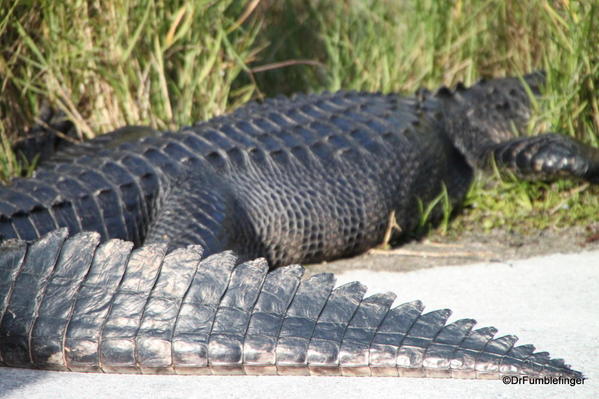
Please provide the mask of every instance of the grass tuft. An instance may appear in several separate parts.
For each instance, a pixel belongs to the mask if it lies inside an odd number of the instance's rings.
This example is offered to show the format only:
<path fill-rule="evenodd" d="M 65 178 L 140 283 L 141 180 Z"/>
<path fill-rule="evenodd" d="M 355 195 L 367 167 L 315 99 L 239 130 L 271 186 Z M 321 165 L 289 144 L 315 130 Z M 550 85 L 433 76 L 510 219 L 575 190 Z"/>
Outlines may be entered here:
<path fill-rule="evenodd" d="M 384 0 L 252 0 L 243 2 L 231 0 L 176 0 L 136 2 L 108 0 L 102 2 L 37 0 L 0 0 L 0 129 L 3 147 L 0 156 L 0 179 L 25 173 L 8 147 L 34 122 L 44 100 L 64 112 L 76 125 L 83 140 L 127 124 L 150 125 L 159 129 L 172 129 L 227 112 L 252 99 L 284 93 L 347 89 L 410 93 L 423 86 L 433 88 L 462 81 L 468 84 L 482 76 L 518 75 L 537 69 L 547 70 L 547 86 L 528 131 L 532 134 L 553 129 L 599 147 L 599 62 L 599 0 L 504 0 L 406 1 Z M 551 184 L 520 182 L 487 177 L 477 180 L 466 200 L 464 223 L 492 228 L 499 226 L 514 228 L 524 225 L 551 228 L 596 220 L 598 188 L 564 181 Z M 466 228 L 454 222 L 452 229 Z"/>

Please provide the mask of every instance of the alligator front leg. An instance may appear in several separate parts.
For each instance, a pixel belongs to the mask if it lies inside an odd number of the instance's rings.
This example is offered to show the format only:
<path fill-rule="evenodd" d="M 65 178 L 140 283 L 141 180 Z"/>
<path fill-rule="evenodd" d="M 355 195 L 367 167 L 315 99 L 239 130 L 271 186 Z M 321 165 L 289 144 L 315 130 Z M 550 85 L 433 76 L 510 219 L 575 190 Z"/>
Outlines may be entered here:
<path fill-rule="evenodd" d="M 584 144 L 570 137 L 552 133 L 529 137 L 520 137 L 496 145 L 492 151 L 492 155 L 497 165 L 513 172 L 520 177 L 532 179 L 549 179 L 574 177 L 584 179 L 594 183 L 599 183 L 599 150 Z"/>
<path fill-rule="evenodd" d="M 0 364 L 7 366 L 82 371 L 200 374 L 278 374 L 377 375 L 466 378 L 497 378 L 507 375 L 582 377 L 581 373 L 544 353 L 535 353 L 531 345 L 515 346 L 516 337 L 508 336 L 493 339 L 496 330 L 492 328 L 473 330 L 474 320 L 466 319 L 446 324 L 450 310 L 440 310 L 422 314 L 423 306 L 418 300 L 390 309 L 394 294 L 377 295 L 364 299 L 365 287 L 356 282 L 333 289 L 335 279 L 328 273 L 301 280 L 301 266 L 287 266 L 268 273 L 268 264 L 262 259 L 240 262 L 230 251 L 203 257 L 200 246 L 180 248 L 168 253 L 165 245 L 155 244 L 132 250 L 132 243 L 113 239 L 100 245 L 98 233 L 81 233 L 66 239 L 66 231 L 62 228 L 33 243 L 9 239 L 0 245 Z"/>

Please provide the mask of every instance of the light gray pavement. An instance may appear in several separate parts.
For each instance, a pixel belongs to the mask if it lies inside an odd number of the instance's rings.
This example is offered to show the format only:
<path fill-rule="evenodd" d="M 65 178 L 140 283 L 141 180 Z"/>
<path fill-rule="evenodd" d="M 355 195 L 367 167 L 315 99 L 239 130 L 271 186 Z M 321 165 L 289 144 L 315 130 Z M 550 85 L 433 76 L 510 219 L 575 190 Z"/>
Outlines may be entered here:
<path fill-rule="evenodd" d="M 318 398 L 322 397 L 353 398 L 516 398 L 599 398 L 599 250 L 575 254 L 546 256 L 508 262 L 432 268 L 404 273 L 353 270 L 338 276 L 338 284 L 358 280 L 368 285 L 369 293 L 392 291 L 398 294 L 397 304 L 420 298 L 429 310 L 448 307 L 454 310 L 452 320 L 471 317 L 477 319 L 480 327 L 492 325 L 500 329 L 498 335 L 515 334 L 520 338 L 519 343 L 534 343 L 539 350 L 549 351 L 553 357 L 562 357 L 575 368 L 582 371 L 588 379 L 583 385 L 571 387 L 566 385 L 505 385 L 500 381 L 379 378 L 317 377 L 148 376 L 142 375 L 112 375 L 52 372 L 0 368 L 0 398 L 44 399 L 49 398 L 226 398 Z"/>

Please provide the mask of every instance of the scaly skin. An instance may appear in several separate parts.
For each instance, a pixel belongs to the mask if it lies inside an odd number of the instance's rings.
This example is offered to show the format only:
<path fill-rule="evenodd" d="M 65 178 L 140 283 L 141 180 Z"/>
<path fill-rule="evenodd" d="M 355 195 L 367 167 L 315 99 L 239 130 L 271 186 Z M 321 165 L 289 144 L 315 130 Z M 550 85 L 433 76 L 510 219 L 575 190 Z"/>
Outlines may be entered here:
<path fill-rule="evenodd" d="M 98 233 L 81 233 L 67 239 L 67 229 L 59 229 L 32 244 L 14 240 L 3 242 L 0 251 L 0 364 L 13 367 L 34 367 L 57 370 L 129 373 L 325 375 L 439 377 L 491 379 L 509 375 L 582 377 L 581 373 L 570 369 L 562 360 L 550 359 L 547 353 L 535 353 L 532 345 L 515 346 L 517 338 L 511 335 L 493 339 L 495 328 L 472 329 L 476 321 L 468 318 L 445 324 L 452 311 L 445 309 L 424 313 L 421 301 L 408 302 L 390 310 L 395 294 L 385 293 L 363 298 L 366 288 L 356 281 L 334 289 L 333 274 L 320 274 L 301 281 L 303 268 L 297 265 L 278 268 L 268 274 L 268 263 L 263 259 L 241 262 L 230 250 L 204 258 L 200 246 L 181 248 L 167 254 L 166 244 L 149 244 L 132 251 L 132 243 L 112 239 L 100 245 Z"/>
<path fill-rule="evenodd" d="M 512 127 L 521 128 L 529 116 L 529 101 L 519 79 L 507 78 L 481 82 L 469 89 L 421 91 L 415 97 L 346 92 L 273 99 L 261 104 L 249 104 L 233 113 L 169 133 L 142 127 L 127 127 L 63 151 L 41 166 L 32 179 L 15 179 L 10 187 L 0 187 L 0 288 L 0 357 L 7 366 L 115 372 L 252 373 L 394 375 L 493 378 L 508 374 L 581 376 L 577 372 L 529 346 L 514 347 L 515 336 L 492 339 L 495 329 L 472 330 L 473 320 L 464 320 L 445 326 L 449 310 L 421 314 L 422 306 L 418 301 L 390 310 L 391 293 L 363 299 L 364 287 L 356 283 L 332 291 L 333 277 L 325 274 L 299 283 L 302 268 L 291 266 L 266 274 L 269 267 L 332 259 L 362 252 L 382 241 L 392 212 L 403 231 L 408 231 L 418 222 L 417 202 L 429 203 L 446 186 L 450 201 L 460 203 L 471 182 L 474 168 L 485 168 L 491 160 L 526 177 L 552 178 L 562 176 L 598 181 L 599 151 L 562 136 L 551 134 L 528 138 L 513 137 Z M 524 78 L 536 93 L 542 76 L 534 74 Z"/>

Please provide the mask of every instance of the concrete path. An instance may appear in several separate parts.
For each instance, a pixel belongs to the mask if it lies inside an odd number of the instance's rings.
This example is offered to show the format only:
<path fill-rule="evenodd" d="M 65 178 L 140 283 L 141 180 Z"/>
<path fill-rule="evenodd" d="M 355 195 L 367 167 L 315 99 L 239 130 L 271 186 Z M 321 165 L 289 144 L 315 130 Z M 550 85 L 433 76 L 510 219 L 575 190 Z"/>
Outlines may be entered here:
<path fill-rule="evenodd" d="M 500 381 L 325 377 L 221 377 L 118 375 L 68 373 L 0 368 L 0 398 L 14 399 L 81 398 L 254 398 L 360 398 L 449 398 L 453 397 L 488 398 L 599 398 L 599 250 L 576 254 L 547 256 L 509 262 L 433 268 L 405 273 L 379 272 L 356 270 L 338 276 L 338 284 L 358 280 L 368 285 L 370 293 L 392 291 L 398 294 L 397 304 L 420 298 L 429 310 L 447 307 L 453 309 L 452 319 L 477 318 L 479 327 L 492 325 L 500 329 L 498 335 L 517 334 L 521 343 L 533 343 L 539 351 L 549 351 L 553 357 L 562 357 L 576 369 L 581 370 L 588 378 L 583 385 L 505 385 Z"/>

